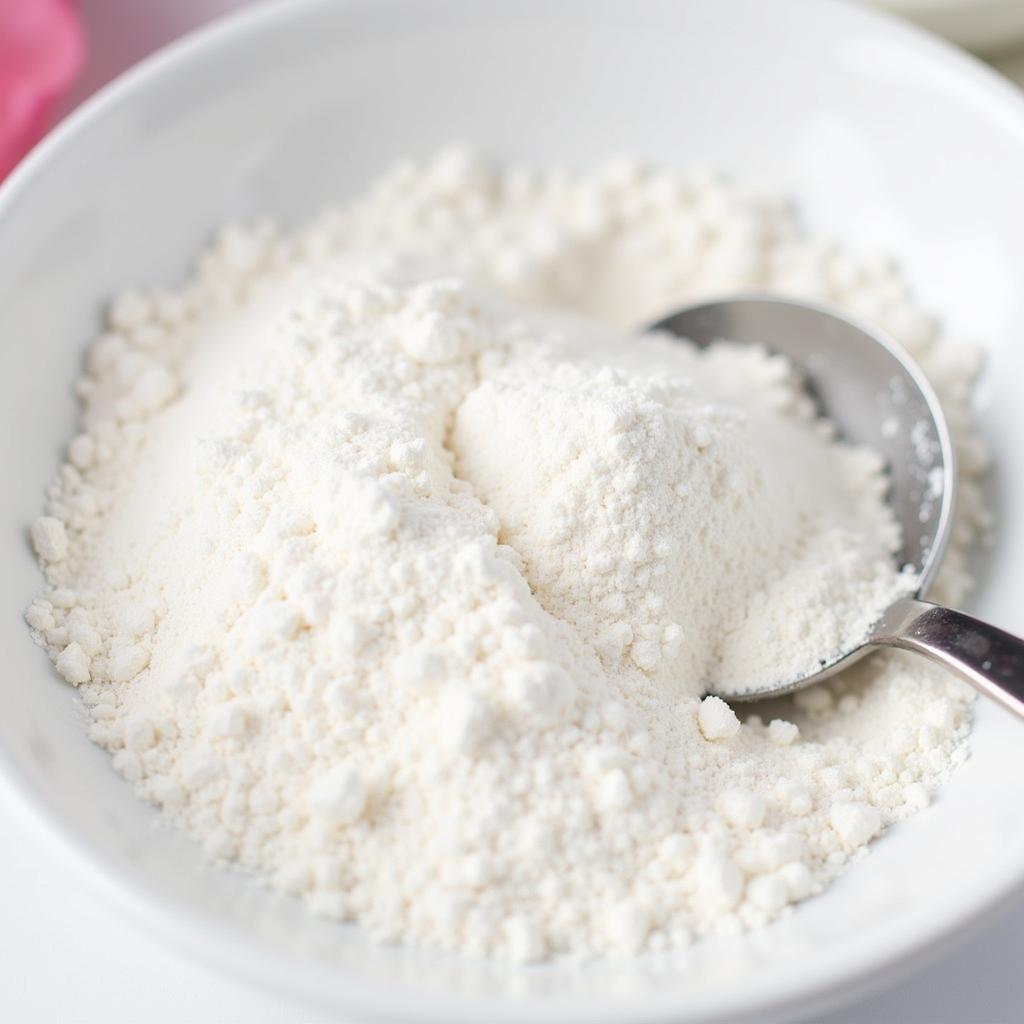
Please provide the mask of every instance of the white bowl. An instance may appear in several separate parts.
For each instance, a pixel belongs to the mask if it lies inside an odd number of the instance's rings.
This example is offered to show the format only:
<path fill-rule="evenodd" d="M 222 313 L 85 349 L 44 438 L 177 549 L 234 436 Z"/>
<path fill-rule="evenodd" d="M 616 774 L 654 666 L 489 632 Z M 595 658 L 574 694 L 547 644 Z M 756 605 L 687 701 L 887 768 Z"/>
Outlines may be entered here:
<path fill-rule="evenodd" d="M 799 198 L 808 223 L 856 248 L 897 254 L 925 302 L 990 351 L 991 367 L 979 396 L 979 416 L 998 457 L 992 497 L 1001 527 L 975 606 L 979 614 L 1024 631 L 1019 582 L 1024 576 L 1023 348 L 1024 308 L 1024 99 L 972 60 L 911 29 L 856 8 L 815 0 L 632 0 L 628 3 L 438 0 L 432 4 L 290 0 L 237 15 L 151 59 L 85 107 L 36 151 L 0 192 L 0 384 L 7 436 L 0 477 L 6 584 L 0 592 L 0 633 L 7 662 L 0 728 L 2 778 L 27 815 L 78 870 L 147 927 L 205 959 L 325 1007 L 405 1020 L 714 1021 L 807 1014 L 862 993 L 1008 899 L 1024 878 L 1024 730 L 995 707 L 980 706 L 971 759 L 929 811 L 892 831 L 826 895 L 747 941 L 701 945 L 678 959 L 517 969 L 370 945 L 356 929 L 314 920 L 229 874 L 205 868 L 188 840 L 165 831 L 85 737 L 80 708 L 28 638 L 20 613 L 40 582 L 24 537 L 74 421 L 70 384 L 104 299 L 122 284 L 177 279 L 211 228 L 226 218 L 271 213 L 292 221 L 356 190 L 393 158 L 463 137 L 507 156 L 586 162 L 619 150 L 675 165 L 709 162 Z"/>

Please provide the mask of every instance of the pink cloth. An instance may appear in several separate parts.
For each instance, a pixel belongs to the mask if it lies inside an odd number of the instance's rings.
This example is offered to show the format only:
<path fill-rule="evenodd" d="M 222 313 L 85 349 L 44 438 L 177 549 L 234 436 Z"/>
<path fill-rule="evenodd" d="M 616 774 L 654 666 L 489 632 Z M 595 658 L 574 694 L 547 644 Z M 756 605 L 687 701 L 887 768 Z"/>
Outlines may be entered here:
<path fill-rule="evenodd" d="M 70 87 L 80 70 L 85 57 L 85 38 L 77 7 L 72 0 L 0 0 L 0 180 L 4 177 L 47 130 L 55 104 Z"/>

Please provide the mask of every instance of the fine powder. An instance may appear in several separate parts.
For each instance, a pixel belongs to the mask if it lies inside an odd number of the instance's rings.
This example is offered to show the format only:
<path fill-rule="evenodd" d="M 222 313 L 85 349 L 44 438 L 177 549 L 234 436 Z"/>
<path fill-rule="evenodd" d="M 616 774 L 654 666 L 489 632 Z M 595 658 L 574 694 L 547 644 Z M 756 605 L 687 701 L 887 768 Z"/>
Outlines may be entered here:
<path fill-rule="evenodd" d="M 966 414 L 977 353 L 941 339 L 887 262 L 862 263 L 801 233 L 786 206 L 703 173 L 686 177 L 619 161 L 595 173 L 496 167 L 459 149 L 421 164 L 403 162 L 359 200 L 288 236 L 267 225 L 225 227 L 182 289 L 127 292 L 111 305 L 109 330 L 92 344 L 80 386 L 83 422 L 31 536 L 49 585 L 25 617 L 92 713 L 91 738 L 112 751 L 114 767 L 218 860 L 237 862 L 322 915 L 361 922 L 375 937 L 525 961 L 556 955 L 659 950 L 761 924 L 825 886 L 880 830 L 928 804 L 943 775 L 965 758 L 971 690 L 924 663 L 892 652 L 876 654 L 830 681 L 740 719 L 718 693 L 798 676 L 863 636 L 880 609 L 915 585 L 891 561 L 898 541 L 878 457 L 836 442 L 781 358 L 722 343 L 703 353 L 669 338 L 635 335 L 638 326 L 704 295 L 754 287 L 834 302 L 885 325 L 916 355 L 944 401 L 956 441 L 961 477 L 957 528 L 935 594 L 954 603 L 965 593 L 964 551 L 986 523 L 975 480 L 986 461 Z"/>

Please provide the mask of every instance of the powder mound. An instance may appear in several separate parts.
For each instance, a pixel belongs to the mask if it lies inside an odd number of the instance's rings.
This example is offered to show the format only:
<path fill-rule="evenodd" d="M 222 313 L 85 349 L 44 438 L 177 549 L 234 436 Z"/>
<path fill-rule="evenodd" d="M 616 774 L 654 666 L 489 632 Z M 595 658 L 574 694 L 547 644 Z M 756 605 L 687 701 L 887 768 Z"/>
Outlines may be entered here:
<path fill-rule="evenodd" d="M 497 168 L 459 149 L 422 163 L 402 162 L 361 198 L 291 235 L 266 224 L 225 226 L 182 288 L 127 291 L 114 302 L 79 383 L 82 422 L 30 536 L 48 584 L 25 614 L 31 630 L 91 712 L 90 736 L 112 753 L 113 767 L 217 860 L 236 863 L 326 917 L 360 922 L 374 938 L 516 960 L 677 949 L 702 936 L 758 927 L 825 886 L 882 830 L 927 805 L 945 774 L 966 757 L 970 690 L 895 652 L 876 656 L 758 716 L 702 694 L 708 678 L 725 690 L 787 673 L 854 636 L 903 581 L 890 564 L 897 537 L 883 501 L 884 477 L 874 456 L 836 443 L 779 359 L 724 344 L 704 353 L 672 340 L 631 336 L 627 329 L 705 294 L 757 286 L 834 302 L 882 322 L 913 349 L 951 410 L 960 468 L 958 526 L 939 586 L 947 601 L 963 595 L 963 550 L 986 521 L 975 484 L 985 453 L 969 430 L 964 382 L 977 366 L 969 350 L 941 339 L 889 265 L 863 265 L 800 232 L 785 206 L 704 175 L 685 177 L 620 161 L 585 175 L 558 168 Z"/>
<path fill-rule="evenodd" d="M 795 680 L 856 645 L 892 600 L 913 588 L 913 580 L 896 572 L 892 554 L 899 532 L 884 499 L 883 465 L 872 453 L 838 444 L 809 413 L 796 382 L 780 360 L 723 346 L 706 355 L 680 343 L 617 339 L 586 345 L 588 364 L 557 362 L 558 353 L 519 349 L 469 394 L 457 412 L 451 441 L 459 472 L 501 519 L 501 538 L 519 553 L 535 596 L 550 613 L 576 627 L 613 670 L 623 657 L 653 677 L 697 695 L 709 689 L 736 693 Z M 632 347 L 631 370 L 649 363 L 647 377 L 615 368 L 617 353 Z M 741 389 L 761 397 L 734 404 Z M 592 363 L 597 350 L 608 362 Z"/>

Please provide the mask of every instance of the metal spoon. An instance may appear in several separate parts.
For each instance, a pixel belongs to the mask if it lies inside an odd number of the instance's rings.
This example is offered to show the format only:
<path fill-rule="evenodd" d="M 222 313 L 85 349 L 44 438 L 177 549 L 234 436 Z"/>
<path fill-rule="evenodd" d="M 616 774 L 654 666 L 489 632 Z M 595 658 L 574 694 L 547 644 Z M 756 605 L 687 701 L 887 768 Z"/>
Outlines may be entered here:
<path fill-rule="evenodd" d="M 899 566 L 910 565 L 921 580 L 915 596 L 896 600 L 878 620 L 865 640 L 852 650 L 823 652 L 819 670 L 805 677 L 723 697 L 743 701 L 773 697 L 814 684 L 851 664 L 877 646 L 915 651 L 955 672 L 982 692 L 1024 718 L 1024 640 L 967 615 L 922 600 L 936 575 L 952 529 L 955 500 L 955 461 L 947 423 L 934 391 L 912 359 L 891 339 L 828 308 L 754 294 L 690 307 L 658 321 L 649 328 L 683 337 L 703 348 L 716 340 L 763 345 L 787 358 L 804 377 L 809 391 L 846 441 L 874 449 L 887 460 L 890 480 L 890 502 L 902 531 L 902 548 L 896 555 Z"/>

